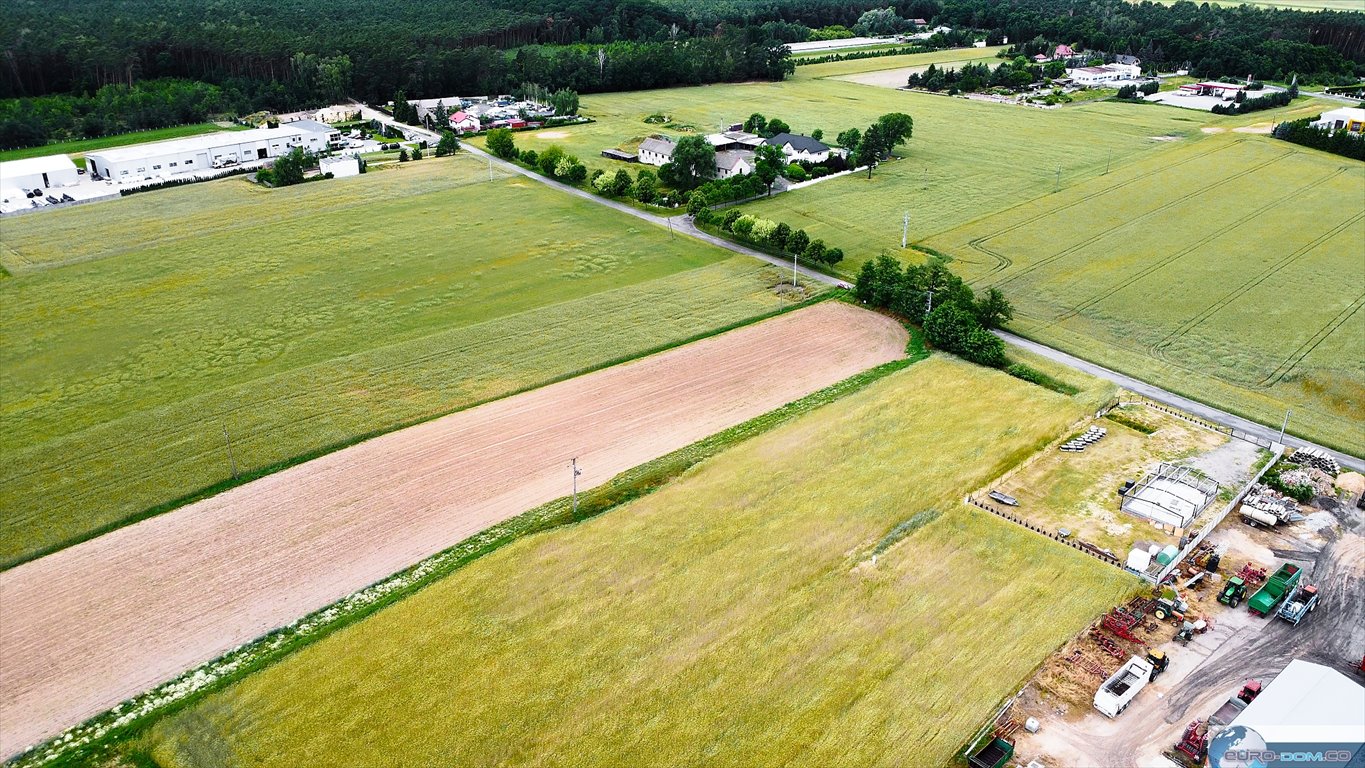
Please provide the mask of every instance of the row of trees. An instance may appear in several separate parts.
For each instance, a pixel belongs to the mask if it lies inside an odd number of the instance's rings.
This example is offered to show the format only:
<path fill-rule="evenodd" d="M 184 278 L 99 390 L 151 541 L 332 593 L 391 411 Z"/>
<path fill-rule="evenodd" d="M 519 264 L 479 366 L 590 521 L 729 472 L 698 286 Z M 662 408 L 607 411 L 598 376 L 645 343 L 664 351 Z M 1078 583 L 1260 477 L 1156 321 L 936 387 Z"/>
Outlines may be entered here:
<path fill-rule="evenodd" d="M 968 63 L 959 68 L 939 68 L 931 64 L 923 73 L 912 73 L 907 80 L 908 87 L 937 92 L 945 91 L 955 94 L 959 92 L 979 92 L 993 87 L 1017 92 L 1036 82 L 1061 77 L 1065 74 L 1065 64 L 1059 61 L 1038 65 L 1021 56 L 1002 62 L 993 71 L 986 63 Z"/>
<path fill-rule="evenodd" d="M 695 221 L 702 225 L 716 225 L 723 231 L 731 234 L 740 241 L 767 247 L 791 256 L 795 256 L 810 263 L 832 266 L 842 261 L 844 257 L 842 249 L 827 246 L 822 239 L 811 239 L 804 230 L 792 228 L 784 222 L 778 222 L 745 214 L 734 208 L 728 209 L 722 216 L 703 208 L 694 214 Z"/>
<path fill-rule="evenodd" d="M 899 261 L 887 254 L 862 265 L 855 286 L 855 296 L 864 303 L 893 312 L 923 327 L 927 340 L 935 346 L 983 365 L 1002 368 L 1006 363 L 1003 342 L 989 330 L 1000 327 L 1014 317 L 1012 306 L 1002 292 L 995 288 L 988 289 L 979 296 L 949 269 L 947 259 L 935 256 L 922 265 L 902 266 Z"/>
<path fill-rule="evenodd" d="M 1344 129 L 1333 131 L 1323 127 L 1312 125 L 1316 117 L 1284 122 L 1275 126 L 1273 136 L 1279 139 L 1358 160 L 1365 161 L 1365 134 L 1351 132 Z"/>
<path fill-rule="evenodd" d="M 0 100 L 0 149 L 42 145 L 48 142 L 100 137 L 129 132 L 204 121 L 222 113 L 241 113 L 251 103 L 240 92 L 200 82 L 181 80 L 140 81 L 133 85 L 110 85 L 100 88 L 91 95 L 53 95 L 30 98 Z"/>
<path fill-rule="evenodd" d="M 1121 100 L 1126 100 L 1135 101 L 1140 99 L 1142 95 L 1149 95 L 1159 92 L 1159 83 L 1155 81 L 1148 81 L 1140 84 L 1131 84 L 1122 86 L 1118 89 L 1117 98 Z"/>

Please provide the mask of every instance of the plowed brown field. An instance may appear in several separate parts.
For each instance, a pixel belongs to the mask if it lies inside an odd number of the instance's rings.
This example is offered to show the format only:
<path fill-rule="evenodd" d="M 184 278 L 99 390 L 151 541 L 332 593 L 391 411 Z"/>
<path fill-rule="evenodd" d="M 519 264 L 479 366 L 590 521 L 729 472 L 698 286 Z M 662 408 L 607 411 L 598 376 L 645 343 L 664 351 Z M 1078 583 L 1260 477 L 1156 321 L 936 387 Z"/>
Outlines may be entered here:
<path fill-rule="evenodd" d="M 0 751 L 7 757 L 160 682 L 456 543 L 483 528 L 566 494 L 571 456 L 582 466 L 581 487 L 592 487 L 619 473 L 903 354 L 906 332 L 890 319 L 843 304 L 825 303 L 666 352 L 441 418 L 357 445 L 0 573 Z"/>

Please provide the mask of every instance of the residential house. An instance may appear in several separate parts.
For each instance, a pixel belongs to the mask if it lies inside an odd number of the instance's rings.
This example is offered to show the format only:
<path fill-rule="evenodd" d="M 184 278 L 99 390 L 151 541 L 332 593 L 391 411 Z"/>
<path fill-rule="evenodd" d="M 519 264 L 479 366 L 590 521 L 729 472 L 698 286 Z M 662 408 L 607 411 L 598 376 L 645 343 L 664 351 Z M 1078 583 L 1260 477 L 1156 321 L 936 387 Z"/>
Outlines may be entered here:
<path fill-rule="evenodd" d="M 726 178 L 753 173 L 755 152 L 740 150 L 724 150 L 716 153 L 715 158 L 718 178 Z"/>
<path fill-rule="evenodd" d="M 766 144 L 781 147 L 788 162 L 801 162 L 820 163 L 828 159 L 831 151 L 830 147 L 815 139 L 803 135 L 787 133 L 779 133 L 766 140 Z"/>
<path fill-rule="evenodd" d="M 481 124 L 478 118 L 464 111 L 458 111 L 448 117 L 448 119 L 451 130 L 458 134 L 471 133 L 475 133 L 481 130 Z"/>
<path fill-rule="evenodd" d="M 1055 49 L 1052 58 L 1054 60 L 1063 60 L 1075 57 L 1077 54 L 1071 47 L 1065 44 L 1059 44 Z"/>
<path fill-rule="evenodd" d="M 1352 133 L 1361 134 L 1365 133 L 1365 109 L 1361 108 L 1344 107 L 1322 113 L 1319 119 L 1312 124 L 1319 127 L 1325 128 L 1332 132 L 1343 130 Z"/>
<path fill-rule="evenodd" d="M 657 166 L 661 166 L 671 161 L 676 144 L 671 140 L 666 138 L 650 137 L 641 142 L 638 153 L 638 158 L 641 163 Z"/>
<path fill-rule="evenodd" d="M 733 150 L 752 150 L 764 143 L 764 139 L 760 136 L 740 130 L 732 130 L 720 133 L 710 134 L 704 138 L 718 151 Z"/>

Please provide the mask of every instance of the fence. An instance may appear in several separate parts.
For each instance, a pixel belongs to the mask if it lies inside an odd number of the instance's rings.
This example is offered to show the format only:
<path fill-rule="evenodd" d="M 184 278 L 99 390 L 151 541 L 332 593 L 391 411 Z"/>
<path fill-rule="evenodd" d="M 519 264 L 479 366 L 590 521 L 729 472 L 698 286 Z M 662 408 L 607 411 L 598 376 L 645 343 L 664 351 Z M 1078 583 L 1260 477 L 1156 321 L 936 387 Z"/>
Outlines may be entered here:
<path fill-rule="evenodd" d="M 1134 399 L 1121 404 L 1139 404 L 1167 414 L 1212 431 L 1237 439 L 1254 444 L 1262 448 L 1272 449 L 1275 443 L 1269 439 L 1248 433 L 1229 426 L 1200 419 L 1140 395 L 1133 395 Z"/>
<path fill-rule="evenodd" d="M 1072 548 L 1085 553 L 1108 564 L 1123 569 L 1122 563 L 1115 557 L 1086 542 L 1069 539 L 1048 531 L 1028 521 L 1013 515 L 972 496 L 967 496 L 965 501 L 983 510 L 991 513 Z"/>

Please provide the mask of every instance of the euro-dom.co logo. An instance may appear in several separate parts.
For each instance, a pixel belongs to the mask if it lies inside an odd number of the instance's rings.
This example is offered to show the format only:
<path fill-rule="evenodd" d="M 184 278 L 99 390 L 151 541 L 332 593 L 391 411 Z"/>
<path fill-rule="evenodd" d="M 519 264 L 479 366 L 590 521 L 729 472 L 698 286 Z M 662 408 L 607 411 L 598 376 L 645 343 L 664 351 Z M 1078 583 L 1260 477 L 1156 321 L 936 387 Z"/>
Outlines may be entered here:
<path fill-rule="evenodd" d="M 1246 726 L 1234 725 L 1218 734 L 1210 743 L 1208 753 L 1211 768 L 1266 768 L 1273 765 L 1333 765 L 1350 763 L 1354 755 L 1351 751 L 1336 749 L 1319 749 L 1299 747 L 1292 749 L 1280 750 L 1272 749 L 1258 732 Z"/>

